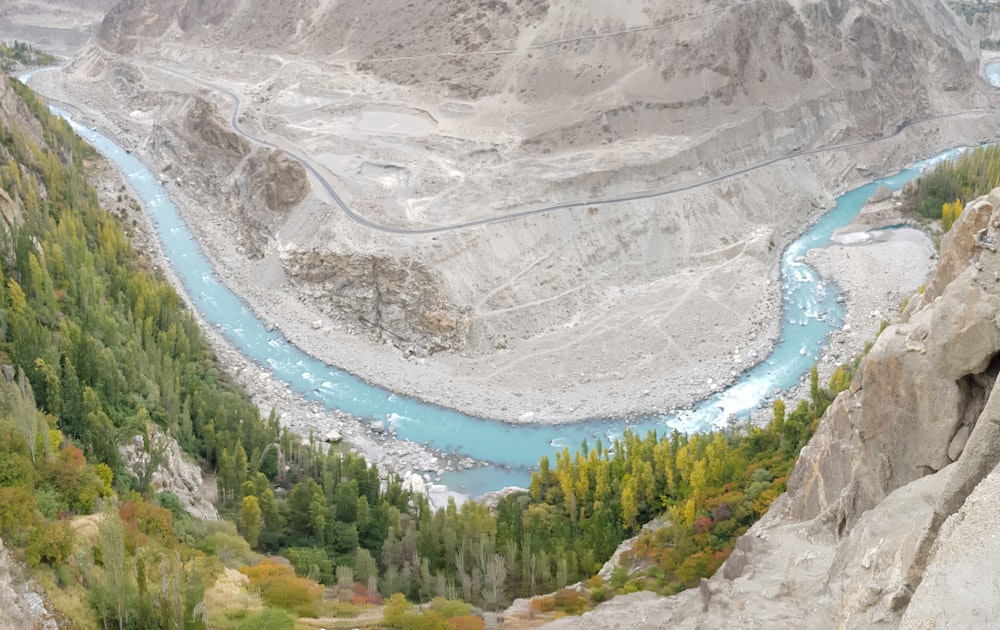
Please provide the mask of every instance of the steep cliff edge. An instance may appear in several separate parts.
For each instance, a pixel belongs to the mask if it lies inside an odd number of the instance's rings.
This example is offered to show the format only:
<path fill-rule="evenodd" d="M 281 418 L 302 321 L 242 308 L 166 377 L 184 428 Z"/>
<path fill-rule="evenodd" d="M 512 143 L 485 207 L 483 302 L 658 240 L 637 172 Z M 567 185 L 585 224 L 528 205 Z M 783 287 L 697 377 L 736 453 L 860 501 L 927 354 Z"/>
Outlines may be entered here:
<path fill-rule="evenodd" d="M 662 599 L 635 595 L 617 599 L 578 620 L 557 622 L 548 627 L 616 627 L 612 618 L 631 606 L 647 624 L 629 627 L 733 627 L 760 624 L 769 627 L 985 627 L 1000 604 L 993 581 L 979 579 L 983 558 L 995 553 L 996 544 L 984 540 L 996 526 L 996 499 L 1000 485 L 1000 394 L 996 384 L 1000 365 L 1000 256 L 993 245 L 1000 234 L 1000 191 L 971 202 L 942 244 L 942 263 L 924 296 L 883 332 L 861 364 L 851 387 L 830 406 L 790 477 L 787 492 L 739 542 L 724 566 L 703 588 Z"/>

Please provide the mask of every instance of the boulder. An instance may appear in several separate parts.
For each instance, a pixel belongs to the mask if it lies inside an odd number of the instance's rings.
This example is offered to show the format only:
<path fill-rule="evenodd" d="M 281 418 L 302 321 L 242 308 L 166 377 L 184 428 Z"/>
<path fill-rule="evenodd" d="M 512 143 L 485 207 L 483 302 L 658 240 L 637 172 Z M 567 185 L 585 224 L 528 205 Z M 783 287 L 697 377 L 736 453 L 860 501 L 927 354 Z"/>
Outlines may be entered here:
<path fill-rule="evenodd" d="M 0 541 L 0 628 L 13 628 L 37 630 L 58 630 L 59 626 L 51 604 L 45 592 L 30 576 L 28 571 Z"/>
<path fill-rule="evenodd" d="M 422 476 L 417 473 L 412 473 L 405 477 L 402 483 L 403 490 L 409 490 L 416 494 L 427 494 L 427 489 L 426 484 Z"/>
<path fill-rule="evenodd" d="M 949 459 L 953 461 L 957 461 L 961 455 L 965 447 L 971 433 L 971 428 L 967 425 L 961 425 L 949 445 L 948 450 Z"/>

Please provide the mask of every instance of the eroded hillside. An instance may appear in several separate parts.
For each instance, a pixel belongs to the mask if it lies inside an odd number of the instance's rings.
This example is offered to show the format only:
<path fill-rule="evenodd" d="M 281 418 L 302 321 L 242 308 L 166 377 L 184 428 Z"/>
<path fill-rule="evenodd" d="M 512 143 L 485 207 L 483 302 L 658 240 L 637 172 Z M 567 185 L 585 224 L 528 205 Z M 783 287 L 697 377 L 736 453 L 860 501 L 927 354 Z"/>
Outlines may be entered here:
<path fill-rule="evenodd" d="M 39 90 L 80 105 L 88 117 L 157 165 L 228 281 L 289 335 L 329 360 L 410 393 L 494 417 L 552 419 L 669 408 L 703 396 L 761 358 L 776 332 L 779 286 L 775 263 L 782 246 L 844 186 L 956 143 L 977 140 L 992 132 L 994 95 L 978 76 L 978 53 L 946 6 L 925 0 L 847 3 L 836 2 L 594 3 L 502 1 L 485 3 L 169 2 L 124 1 L 107 14 L 96 40 L 60 75 L 37 77 Z M 570 201 L 575 207 L 489 225 L 448 228 Z M 782 158 L 769 166 L 701 186 L 704 181 Z M 677 193 L 614 203 L 607 200 L 681 188 Z M 289 150 L 316 171 L 306 173 L 274 148 Z M 319 178 L 328 182 L 355 215 L 344 213 Z M 230 126 L 235 96 L 240 99 L 237 131 Z M 847 144 L 850 150 L 812 151 Z"/>

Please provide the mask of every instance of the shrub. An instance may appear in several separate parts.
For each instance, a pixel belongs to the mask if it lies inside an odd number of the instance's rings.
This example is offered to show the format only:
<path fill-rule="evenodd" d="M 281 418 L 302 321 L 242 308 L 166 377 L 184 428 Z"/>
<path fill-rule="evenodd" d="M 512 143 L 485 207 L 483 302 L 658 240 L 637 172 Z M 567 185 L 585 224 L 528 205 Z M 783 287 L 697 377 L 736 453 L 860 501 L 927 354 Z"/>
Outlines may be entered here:
<path fill-rule="evenodd" d="M 439 613 L 446 618 L 458 617 L 471 614 L 471 606 L 466 602 L 459 600 L 452 600 L 441 597 L 436 597 L 431 601 L 430 608 Z"/>
<path fill-rule="evenodd" d="M 35 519 L 34 509 L 35 511 L 36 500 L 29 489 L 18 486 L 16 487 L 0 487 L 0 535 L 9 539 L 8 543 L 23 544 Z"/>
<path fill-rule="evenodd" d="M 272 608 L 266 608 L 258 612 L 253 613 L 240 622 L 239 627 L 243 630 L 293 630 L 295 623 L 295 619 L 285 611 Z"/>
<path fill-rule="evenodd" d="M 297 576 L 290 565 L 271 558 L 265 558 L 256 565 L 243 567 L 240 571 L 248 577 L 252 585 L 260 590 L 262 598 L 269 605 L 287 610 L 301 616 L 310 617 L 316 616 L 317 604 L 322 595 L 322 588 L 315 581 Z"/>
<path fill-rule="evenodd" d="M 353 618 L 358 616 L 362 611 L 362 607 L 353 603 L 341 602 L 336 602 L 332 604 L 330 611 L 333 617 L 344 618 Z"/>
<path fill-rule="evenodd" d="M 624 594 L 627 594 L 637 592 L 643 590 L 643 585 L 641 581 L 637 579 L 633 579 L 625 583 L 622 590 Z"/>
<path fill-rule="evenodd" d="M 155 496 L 156 505 L 169 510 L 173 518 L 174 523 L 177 524 L 181 521 L 186 520 L 190 520 L 190 516 L 187 512 L 180 500 L 174 493 L 167 491 L 161 491 Z"/>
<path fill-rule="evenodd" d="M 352 588 L 352 603 L 356 605 L 381 605 L 383 601 L 381 595 L 376 590 L 373 594 L 365 585 L 359 582 L 355 582 Z"/>
<path fill-rule="evenodd" d="M 195 536 L 194 547 L 207 554 L 214 556 L 226 566 L 232 568 L 236 568 L 256 562 L 259 556 L 252 551 L 245 539 L 236 532 L 235 524 L 229 521 L 218 521 L 199 525 L 198 521 L 192 520 L 192 526 L 185 528 L 185 535 L 189 529 L 191 534 Z M 197 534 L 203 526 L 205 532 L 201 538 L 197 538 Z"/>
<path fill-rule="evenodd" d="M 606 600 L 608 594 L 607 589 L 603 586 L 596 587 L 592 587 L 590 591 L 590 599 L 594 604 L 598 604 Z"/>
<path fill-rule="evenodd" d="M 134 536 L 138 533 L 159 538 L 164 538 L 171 532 L 173 521 L 172 514 L 168 509 L 156 506 L 142 499 L 135 501 L 123 501 L 119 508 L 119 516 L 125 524 L 130 535 Z"/>
<path fill-rule="evenodd" d="M 455 630 L 482 630 L 485 626 L 483 618 L 473 614 L 450 617 L 445 621 L 449 626 Z"/>
<path fill-rule="evenodd" d="M 555 600 L 553 596 L 549 595 L 550 596 L 544 596 L 532 598 L 529 605 L 529 609 L 533 612 L 546 613 L 552 612 L 555 608 Z"/>
<path fill-rule="evenodd" d="M 44 522 L 33 530 L 29 538 L 28 546 L 26 551 L 28 564 L 32 567 L 44 562 L 54 566 L 59 566 L 70 554 L 72 547 L 72 532 L 67 521 Z"/>
<path fill-rule="evenodd" d="M 325 549 L 316 547 L 292 547 L 284 554 L 291 563 L 297 574 L 304 576 L 316 575 L 321 583 L 329 585 L 334 583 L 334 569 L 333 564 Z"/>
<path fill-rule="evenodd" d="M 0 486 L 17 486 L 30 489 L 34 486 L 35 478 L 35 472 L 34 467 L 30 459 L 25 455 L 18 453 L 10 453 L 0 456 Z"/>
<path fill-rule="evenodd" d="M 628 580 L 628 569 L 624 567 L 620 566 L 614 568 L 610 580 L 611 587 L 616 591 L 621 589 Z"/>
<path fill-rule="evenodd" d="M 554 595 L 554 602 L 557 609 L 572 615 L 577 615 L 590 608 L 588 598 L 584 594 L 577 590 L 572 588 L 565 588 L 557 591 Z"/>

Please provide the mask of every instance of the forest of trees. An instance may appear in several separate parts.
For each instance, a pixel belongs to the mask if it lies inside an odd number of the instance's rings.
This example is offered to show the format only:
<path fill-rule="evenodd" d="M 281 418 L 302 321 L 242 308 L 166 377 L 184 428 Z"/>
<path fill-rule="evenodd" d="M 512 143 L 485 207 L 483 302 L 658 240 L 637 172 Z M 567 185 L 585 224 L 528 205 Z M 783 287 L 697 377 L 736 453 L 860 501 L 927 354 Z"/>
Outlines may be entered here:
<path fill-rule="evenodd" d="M 824 389 L 813 369 L 811 396 L 787 413 L 780 400 L 767 427 L 693 435 L 626 435 L 611 443 L 586 444 L 540 462 L 528 492 L 506 496 L 493 511 L 473 502 L 432 511 L 425 497 L 405 491 L 397 478 L 380 472 L 358 455 L 325 451 L 321 443 L 290 434 L 273 411 L 266 419 L 220 366 L 176 292 L 134 252 L 116 219 L 101 209 L 82 172 L 94 153 L 19 82 L 11 83 L 40 122 L 41 137 L 3 120 L 0 130 L 0 185 L 21 207 L 21 221 L 0 240 L 0 361 L 13 367 L 0 382 L 0 536 L 32 566 L 58 606 L 85 628 L 292 628 L 296 617 L 357 613 L 367 605 L 385 600 L 385 625 L 460 628 L 482 627 L 469 605 L 496 611 L 516 597 L 548 593 L 579 580 L 588 583 L 587 595 L 551 599 L 551 605 L 575 612 L 620 591 L 647 588 L 669 593 L 694 584 L 721 564 L 736 540 L 780 494 L 795 458 L 835 393 L 849 386 L 853 366 L 844 366 Z M 141 434 L 151 456 L 157 451 L 149 429 L 155 425 L 207 469 L 217 471 L 219 508 L 228 521 L 208 524 L 188 517 L 176 497 L 151 486 L 148 475 L 129 475 L 117 446 Z M 609 585 L 590 579 L 621 541 L 661 514 L 669 525 L 643 537 L 635 552 L 651 561 L 643 574 L 615 576 Z M 259 595 L 235 611 L 217 594 L 236 569 Z M 432 602 L 415 613 L 407 602 Z"/>
<path fill-rule="evenodd" d="M 956 160 L 942 162 L 903 188 L 903 205 L 924 218 L 945 220 L 945 232 L 951 226 L 964 204 L 986 193 L 1000 185 L 1000 145 L 992 144 L 964 151 Z M 948 209 L 953 213 L 950 217 L 942 216 Z"/>
<path fill-rule="evenodd" d="M 22 67 L 48 66 L 56 63 L 56 57 L 22 42 L 16 40 L 11 44 L 0 42 L 0 65 L 5 73 L 13 72 Z"/>

